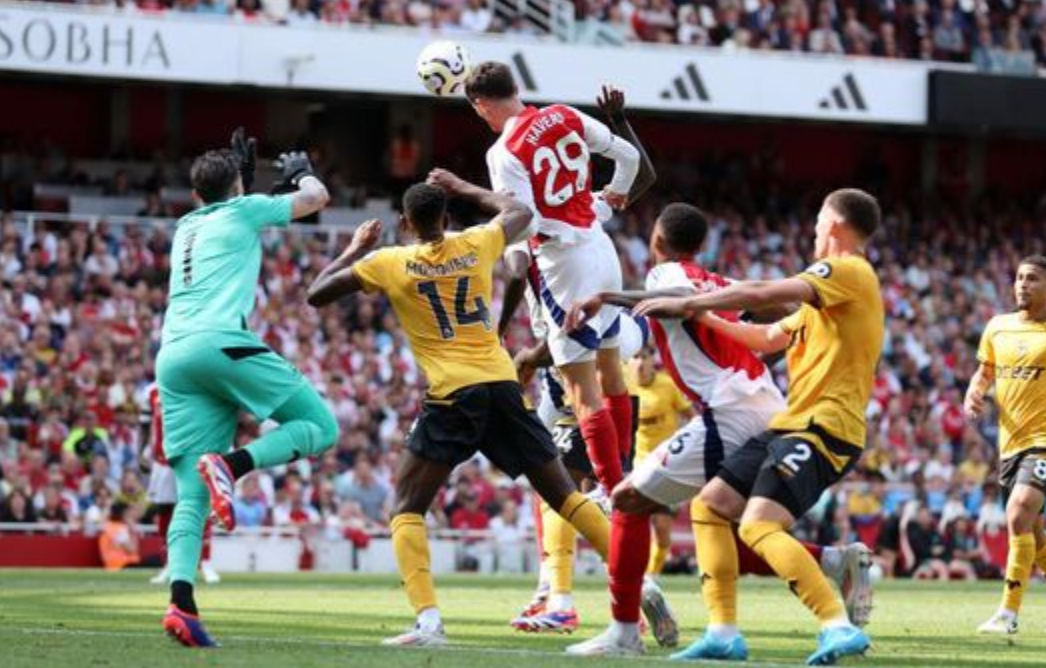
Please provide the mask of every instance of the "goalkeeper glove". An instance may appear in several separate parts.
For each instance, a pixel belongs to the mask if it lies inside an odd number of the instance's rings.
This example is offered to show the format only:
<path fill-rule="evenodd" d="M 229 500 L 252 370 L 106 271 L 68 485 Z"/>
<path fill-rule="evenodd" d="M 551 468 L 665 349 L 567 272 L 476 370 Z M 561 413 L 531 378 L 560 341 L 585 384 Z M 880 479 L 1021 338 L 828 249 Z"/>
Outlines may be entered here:
<path fill-rule="evenodd" d="M 230 139 L 230 149 L 237 158 L 242 182 L 245 193 L 249 193 L 253 186 L 256 164 L 256 138 L 247 136 L 242 126 L 235 129 Z"/>
<path fill-rule="evenodd" d="M 293 151 L 280 154 L 274 165 L 281 173 L 281 177 L 273 186 L 272 194 L 291 192 L 297 190 L 302 179 L 308 176 L 313 176 L 313 169 L 307 154 L 302 151 Z"/>

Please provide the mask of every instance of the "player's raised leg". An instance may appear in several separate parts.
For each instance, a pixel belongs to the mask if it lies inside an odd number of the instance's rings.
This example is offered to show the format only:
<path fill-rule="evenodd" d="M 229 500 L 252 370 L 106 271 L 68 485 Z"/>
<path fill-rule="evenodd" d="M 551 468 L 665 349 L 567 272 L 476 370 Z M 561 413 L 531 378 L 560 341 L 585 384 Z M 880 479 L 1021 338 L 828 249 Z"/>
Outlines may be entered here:
<path fill-rule="evenodd" d="M 191 368 L 196 375 L 195 385 L 198 390 L 236 410 L 243 409 L 262 419 L 271 419 L 280 425 L 242 448 L 226 454 L 211 453 L 201 456 L 197 468 L 208 490 L 215 516 L 228 531 L 234 528 L 233 496 L 235 481 L 255 469 L 281 465 L 301 458 L 321 455 L 337 441 L 338 425 L 329 407 L 318 393 L 293 366 L 266 346 L 252 333 L 243 331 L 191 336 L 173 344 L 179 350 L 186 350 L 193 359 L 183 361 L 183 367 Z"/>
<path fill-rule="evenodd" d="M 396 494 L 396 506 L 391 524 L 393 547 L 406 595 L 416 615 L 416 621 L 413 627 L 404 633 L 384 640 L 383 644 L 393 646 L 438 646 L 446 644 L 446 636 L 438 605 L 431 569 L 431 559 L 424 516 L 436 495 L 453 470 L 453 465 L 429 460 L 409 451 L 404 456 L 397 475 Z"/>

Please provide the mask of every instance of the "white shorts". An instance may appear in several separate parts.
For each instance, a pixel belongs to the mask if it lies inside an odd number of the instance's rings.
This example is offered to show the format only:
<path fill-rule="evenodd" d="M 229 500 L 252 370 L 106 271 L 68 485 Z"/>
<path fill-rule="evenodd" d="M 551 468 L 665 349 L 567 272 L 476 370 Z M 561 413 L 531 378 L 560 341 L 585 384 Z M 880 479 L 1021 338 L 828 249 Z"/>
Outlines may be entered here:
<path fill-rule="evenodd" d="M 597 293 L 604 291 L 620 291 L 622 287 L 622 273 L 619 259 L 612 241 L 602 229 L 592 231 L 574 243 L 564 243 L 554 239 L 544 242 L 535 251 L 542 315 L 548 330 L 547 339 L 551 355 L 556 366 L 594 360 L 599 349 L 618 348 L 621 308 L 607 305 L 578 332 L 566 332 L 563 327 L 568 313 L 572 306 Z"/>
<path fill-rule="evenodd" d="M 778 393 L 767 390 L 731 405 L 705 410 L 681 428 L 670 438 L 661 444 L 635 468 L 628 478 L 632 484 L 642 495 L 662 505 L 672 506 L 686 502 L 698 494 L 708 480 L 716 475 L 724 459 L 752 438 L 766 431 L 770 419 L 785 408 L 785 403 Z"/>
<path fill-rule="evenodd" d="M 151 504 L 175 504 L 177 500 L 176 478 L 172 469 L 164 464 L 153 462 L 147 490 L 147 498 Z"/>

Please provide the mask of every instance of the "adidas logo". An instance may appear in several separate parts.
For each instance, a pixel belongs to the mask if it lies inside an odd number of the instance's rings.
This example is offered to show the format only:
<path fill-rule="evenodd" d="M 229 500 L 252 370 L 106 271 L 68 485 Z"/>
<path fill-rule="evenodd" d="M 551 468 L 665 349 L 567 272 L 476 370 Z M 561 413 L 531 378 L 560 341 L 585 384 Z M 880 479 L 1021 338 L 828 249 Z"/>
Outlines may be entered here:
<path fill-rule="evenodd" d="M 819 104 L 820 109 L 843 110 L 868 111 L 864 97 L 852 73 L 848 73 L 844 76 L 842 85 L 833 87 L 829 96 L 823 99 Z"/>
<path fill-rule="evenodd" d="M 511 60 L 517 75 L 517 79 L 521 82 L 525 91 L 533 93 L 538 90 L 535 80 L 525 60 L 522 52 L 516 52 L 511 58 Z"/>
<path fill-rule="evenodd" d="M 700 102 L 710 102 L 711 98 L 700 75 L 696 64 L 691 62 L 686 66 L 683 74 L 674 78 L 670 86 L 661 93 L 660 98 L 666 100 L 672 100 L 676 99 L 687 101 L 693 99 Z"/>

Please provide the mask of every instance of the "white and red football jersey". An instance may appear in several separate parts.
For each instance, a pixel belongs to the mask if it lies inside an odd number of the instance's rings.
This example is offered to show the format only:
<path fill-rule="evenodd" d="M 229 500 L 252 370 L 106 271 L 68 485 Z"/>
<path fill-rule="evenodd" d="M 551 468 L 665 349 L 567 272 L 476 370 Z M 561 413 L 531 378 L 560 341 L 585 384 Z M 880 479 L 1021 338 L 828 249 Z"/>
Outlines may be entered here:
<path fill-rule="evenodd" d="M 162 415 L 160 401 L 160 392 L 157 384 L 153 383 L 148 390 L 148 401 L 151 414 L 150 446 L 154 462 L 167 465 L 167 459 L 163 447 L 163 436 Z"/>
<path fill-rule="evenodd" d="M 499 138 L 487 152 L 487 162 L 493 191 L 510 191 L 516 199 L 530 206 L 536 213 L 538 234 L 570 240 L 592 228 L 595 223 L 609 219 L 612 212 L 603 201 L 592 194 L 591 153 L 597 153 L 628 162 L 630 158 L 621 156 L 634 150 L 627 142 L 616 138 L 607 126 L 567 105 L 552 105 L 541 109 L 527 106 L 523 112 L 509 120 Z M 620 175 L 616 173 L 611 188 L 627 192 L 635 175 L 638 159 Z"/>
<path fill-rule="evenodd" d="M 760 392 L 769 390 L 781 396 L 765 364 L 745 345 L 700 323 L 697 319 L 652 319 L 650 323 L 651 333 L 667 370 L 681 391 L 695 403 L 713 408 L 744 400 Z M 691 262 L 673 262 L 658 265 L 651 269 L 646 278 L 646 290 L 653 290 L 678 287 L 689 287 L 700 293 L 716 291 L 730 284 L 728 280 Z M 718 317 L 734 321 L 739 318 L 736 312 L 719 312 Z"/>

